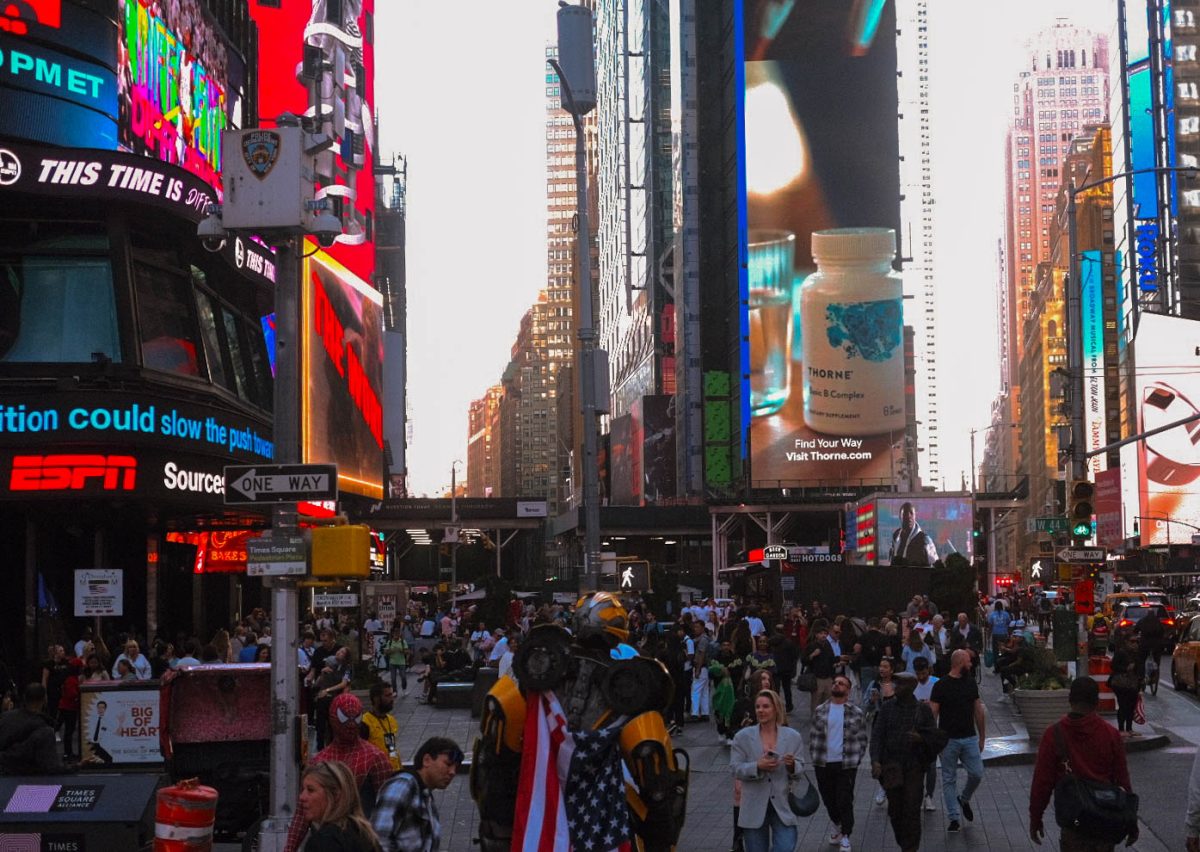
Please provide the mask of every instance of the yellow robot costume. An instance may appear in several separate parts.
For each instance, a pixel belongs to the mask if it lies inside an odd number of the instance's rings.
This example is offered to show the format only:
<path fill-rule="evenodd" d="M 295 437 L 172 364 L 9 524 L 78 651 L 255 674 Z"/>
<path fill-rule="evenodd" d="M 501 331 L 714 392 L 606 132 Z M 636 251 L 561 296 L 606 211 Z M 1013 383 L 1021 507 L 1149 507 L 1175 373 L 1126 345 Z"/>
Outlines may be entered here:
<path fill-rule="evenodd" d="M 534 627 L 514 655 L 514 677 L 501 678 L 486 698 L 470 776 L 471 792 L 480 810 L 479 841 L 483 852 L 596 848 L 667 852 L 673 849 L 683 826 L 688 782 L 687 752 L 673 748 L 661 712 L 670 702 L 673 686 L 665 667 L 655 659 L 639 656 L 628 644 L 627 615 L 620 599 L 607 592 L 587 594 L 577 603 L 571 632 L 555 624 Z M 598 818 L 606 827 L 600 845 L 589 847 L 589 834 Z"/>

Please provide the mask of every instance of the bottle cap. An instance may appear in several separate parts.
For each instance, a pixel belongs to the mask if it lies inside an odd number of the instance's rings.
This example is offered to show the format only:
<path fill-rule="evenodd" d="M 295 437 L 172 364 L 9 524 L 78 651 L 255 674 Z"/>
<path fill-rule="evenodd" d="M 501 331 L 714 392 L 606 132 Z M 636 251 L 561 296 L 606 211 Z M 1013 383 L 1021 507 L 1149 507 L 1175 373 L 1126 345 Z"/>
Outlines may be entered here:
<path fill-rule="evenodd" d="M 890 260 L 894 258 L 896 253 L 895 230 L 888 228 L 840 228 L 813 232 L 811 247 L 814 261 L 849 261 Z"/>

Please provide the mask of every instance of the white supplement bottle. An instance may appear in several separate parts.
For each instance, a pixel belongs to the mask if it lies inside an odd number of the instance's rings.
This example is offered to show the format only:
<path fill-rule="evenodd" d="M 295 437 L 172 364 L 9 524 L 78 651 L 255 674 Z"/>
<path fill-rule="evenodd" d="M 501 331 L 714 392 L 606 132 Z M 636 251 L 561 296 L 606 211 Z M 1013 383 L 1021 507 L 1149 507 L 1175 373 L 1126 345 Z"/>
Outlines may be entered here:
<path fill-rule="evenodd" d="M 800 289 L 803 409 L 805 424 L 815 432 L 838 436 L 867 436 L 902 430 L 905 425 L 905 404 L 902 287 L 901 276 L 891 268 L 895 253 L 895 231 L 885 228 L 847 228 L 813 232 L 811 248 L 818 270 L 807 278 Z"/>

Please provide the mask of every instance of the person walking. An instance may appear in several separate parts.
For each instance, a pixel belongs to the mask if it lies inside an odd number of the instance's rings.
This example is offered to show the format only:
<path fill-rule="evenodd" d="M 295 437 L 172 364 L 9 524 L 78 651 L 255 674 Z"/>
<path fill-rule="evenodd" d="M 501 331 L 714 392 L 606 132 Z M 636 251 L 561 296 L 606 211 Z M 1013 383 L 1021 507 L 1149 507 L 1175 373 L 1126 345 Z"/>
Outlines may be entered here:
<path fill-rule="evenodd" d="M 398 725 L 396 719 L 391 715 L 395 700 L 395 691 L 389 684 L 377 680 L 371 687 L 369 693 L 370 709 L 363 713 L 360 725 L 360 736 L 372 744 L 387 756 L 394 770 L 398 771 L 401 767 L 397 745 Z"/>
<path fill-rule="evenodd" d="M 1116 698 L 1117 704 L 1117 729 L 1121 737 L 1133 736 L 1133 719 L 1142 683 L 1142 669 L 1140 668 L 1139 641 L 1137 635 L 1130 635 L 1115 651 L 1112 660 L 1112 672 L 1109 679 L 1109 684 Z"/>
<path fill-rule="evenodd" d="M 393 624 L 389 637 L 385 641 L 384 652 L 393 691 L 403 696 L 407 695 L 408 680 L 407 675 L 411 652 L 410 645 L 404 634 L 404 627 L 397 619 Z"/>
<path fill-rule="evenodd" d="M 925 643 L 922 632 L 914 628 L 909 631 L 908 638 L 902 650 L 903 670 L 915 676 L 915 669 L 912 662 L 918 658 L 926 659 L 932 667 L 935 661 L 936 657 L 933 649 Z"/>
<path fill-rule="evenodd" d="M 811 722 L 809 737 L 809 753 L 813 763 L 819 792 L 833 826 L 829 842 L 843 850 L 851 850 L 850 838 L 854 827 L 854 788 L 858 767 L 868 747 L 868 737 L 864 710 L 848 701 L 852 686 L 849 677 L 843 674 L 833 677 L 830 699 L 818 706 Z"/>
<path fill-rule="evenodd" d="M 837 657 L 828 639 L 830 630 L 822 624 L 815 632 L 815 637 L 805 652 L 805 659 L 808 669 L 815 676 L 816 684 L 810 695 L 810 712 L 815 713 L 817 707 L 830 697 L 832 683 Z"/>
<path fill-rule="evenodd" d="M 7 711 L 0 716 L 0 775 L 35 775 L 60 773 L 64 771 L 63 761 L 58 751 L 53 724 L 47 714 L 47 690 L 42 684 L 34 682 L 27 685 L 23 691 L 21 707 Z"/>
<path fill-rule="evenodd" d="M 345 764 L 337 760 L 311 764 L 302 774 L 297 813 L 311 824 L 304 845 L 305 852 L 381 852 L 372 827 L 364 816 L 353 773 Z"/>
<path fill-rule="evenodd" d="M 775 669 L 779 682 L 779 689 L 785 702 L 786 711 L 790 714 L 793 710 L 792 681 L 796 674 L 800 653 L 799 649 L 792 637 L 785 633 L 781 632 L 771 636 L 769 643 L 775 663 Z"/>
<path fill-rule="evenodd" d="M 862 698 L 866 698 L 870 684 L 877 681 L 880 662 L 884 656 L 892 657 L 894 650 L 891 646 L 891 640 L 882 632 L 880 619 L 872 616 L 867 623 L 867 630 L 859 638 L 854 649 L 859 663 L 859 685 Z"/>
<path fill-rule="evenodd" d="M 968 676 L 970 669 L 970 653 L 960 648 L 952 654 L 950 673 L 933 685 L 929 705 L 938 720 L 938 726 L 949 738 L 942 755 L 942 785 L 949 833 L 961 830 L 960 815 L 970 822 L 975 819 L 970 799 L 981 782 L 983 774 L 982 752 L 986 741 L 986 710 L 973 677 Z M 967 774 L 967 781 L 960 796 L 957 792 L 957 772 L 960 761 Z"/>
<path fill-rule="evenodd" d="M 713 640 L 708 634 L 702 621 L 694 620 L 691 625 L 693 653 L 692 657 L 691 706 L 693 717 L 701 721 L 708 721 L 711 711 L 711 698 L 708 662 L 715 648 Z"/>
<path fill-rule="evenodd" d="M 787 726 L 786 712 L 781 698 L 775 691 L 763 690 L 757 694 L 754 705 L 757 724 L 743 729 L 735 736 L 731 754 L 731 768 L 735 779 L 741 782 L 741 797 L 738 823 L 746 852 L 794 852 L 798 839 L 798 819 L 787 801 L 790 781 L 802 768 L 801 750 L 803 743 L 800 733 Z"/>
<path fill-rule="evenodd" d="M 431 737 L 417 749 L 412 768 L 398 773 L 386 782 L 379 796 L 372 823 L 384 852 L 436 852 L 440 847 L 441 827 L 437 806 L 432 794 L 434 790 L 443 790 L 449 786 L 464 758 L 463 752 L 453 740 L 441 737 Z"/>
<path fill-rule="evenodd" d="M 1072 681 L 1069 692 L 1070 712 L 1044 732 L 1039 743 L 1034 773 L 1029 795 L 1030 837 L 1034 844 L 1041 845 L 1044 835 L 1043 816 L 1058 783 L 1068 772 L 1082 780 L 1118 786 L 1132 794 L 1124 744 L 1118 732 L 1098 715 L 1099 685 L 1089 677 L 1081 676 Z M 1116 842 L 1091 836 L 1086 825 L 1061 825 L 1064 815 L 1056 814 L 1061 822 L 1060 849 L 1064 852 L 1113 852 Z M 1128 847 L 1137 841 L 1139 831 L 1137 821 L 1132 819 L 1124 839 Z M 1187 839 L 1188 851 L 1197 848 L 1194 836 Z"/>
<path fill-rule="evenodd" d="M 993 666 L 994 671 L 1002 647 L 1008 639 L 1009 626 L 1012 619 L 1010 614 L 1005 609 L 1004 603 L 1000 600 L 995 600 L 994 611 L 987 616 L 987 623 L 991 637 L 991 646 L 994 657 Z"/>
<path fill-rule="evenodd" d="M 921 802 L 926 768 L 931 759 L 929 743 L 936 733 L 936 722 L 932 710 L 914 698 L 915 676 L 906 672 L 895 674 L 895 698 L 882 706 L 871 733 L 870 748 L 872 777 L 878 779 L 886 790 L 889 821 L 902 852 L 918 852 L 921 836 Z"/>
<path fill-rule="evenodd" d="M 934 686 L 940 679 L 932 674 L 928 661 L 922 658 L 914 659 L 914 665 L 917 682 L 914 692 L 914 696 L 917 700 L 928 704 Z M 927 768 L 925 778 L 925 794 L 923 798 L 923 808 L 926 812 L 935 810 L 933 795 L 936 788 L 937 772 L 937 761 L 932 761 Z"/>

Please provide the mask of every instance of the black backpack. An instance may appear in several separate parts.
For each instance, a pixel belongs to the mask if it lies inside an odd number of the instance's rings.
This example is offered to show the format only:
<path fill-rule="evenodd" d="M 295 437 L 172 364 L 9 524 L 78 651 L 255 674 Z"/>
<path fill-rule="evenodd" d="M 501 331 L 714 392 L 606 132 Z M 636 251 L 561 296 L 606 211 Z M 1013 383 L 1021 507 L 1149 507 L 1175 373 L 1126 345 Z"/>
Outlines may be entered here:
<path fill-rule="evenodd" d="M 1064 737 L 1059 724 L 1052 727 L 1059 759 L 1066 765 L 1067 774 L 1057 782 L 1054 791 L 1054 804 L 1057 824 L 1062 828 L 1070 828 L 1086 838 L 1110 844 L 1118 844 L 1136 829 L 1139 799 L 1137 795 L 1127 791 L 1119 785 L 1082 778 L 1072 771 Z"/>

